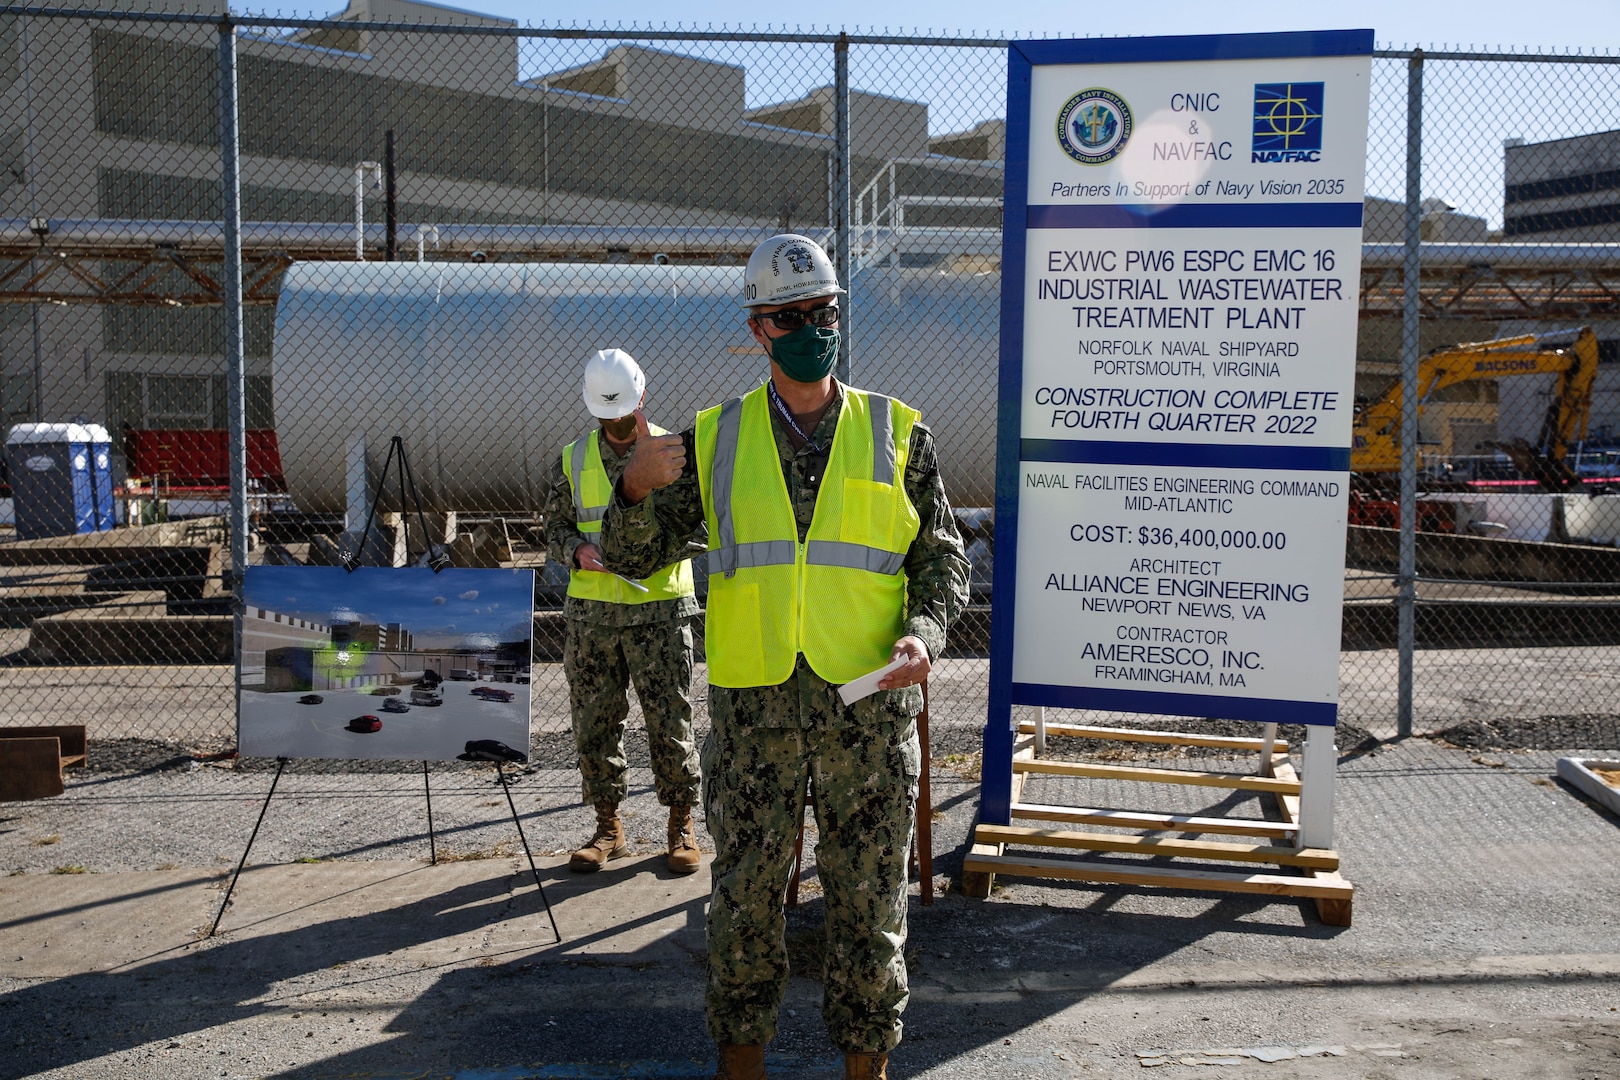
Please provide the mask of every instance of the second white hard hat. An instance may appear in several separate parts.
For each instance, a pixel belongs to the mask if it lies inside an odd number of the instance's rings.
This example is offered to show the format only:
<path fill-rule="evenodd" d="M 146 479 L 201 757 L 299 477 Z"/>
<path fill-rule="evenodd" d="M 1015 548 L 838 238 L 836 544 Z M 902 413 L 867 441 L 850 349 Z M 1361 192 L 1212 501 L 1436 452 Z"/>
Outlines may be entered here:
<path fill-rule="evenodd" d="M 743 305 L 747 307 L 786 304 L 806 299 L 842 294 L 846 291 L 839 286 L 834 268 L 825 252 L 817 242 L 803 235 L 789 233 L 772 236 L 754 250 L 745 268 Z"/>
<path fill-rule="evenodd" d="M 639 406 L 645 386 L 645 376 L 639 365 L 629 353 L 616 348 L 597 351 L 586 362 L 583 383 L 583 399 L 591 414 L 600 419 L 616 419 L 629 415 Z"/>

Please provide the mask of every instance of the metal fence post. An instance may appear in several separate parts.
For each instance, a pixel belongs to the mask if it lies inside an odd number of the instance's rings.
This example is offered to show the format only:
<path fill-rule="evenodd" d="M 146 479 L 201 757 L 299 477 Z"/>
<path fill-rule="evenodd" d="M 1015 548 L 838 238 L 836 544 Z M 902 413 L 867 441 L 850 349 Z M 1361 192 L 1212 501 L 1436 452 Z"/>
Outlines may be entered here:
<path fill-rule="evenodd" d="M 1422 99 L 1423 53 L 1417 49 L 1408 61 L 1407 158 L 1403 275 L 1401 464 L 1400 477 L 1400 523 L 1397 609 L 1399 665 L 1398 669 L 1397 736 L 1410 738 L 1413 728 L 1415 628 L 1415 527 L 1417 516 L 1417 473 L 1418 373 L 1420 354 L 1419 290 L 1421 229 Z"/>
<path fill-rule="evenodd" d="M 847 33 L 841 33 L 834 47 L 835 66 L 834 119 L 835 134 L 834 220 L 837 278 L 847 288 L 852 287 L 851 274 L 853 266 L 850 249 L 851 229 L 851 156 L 849 90 L 849 42 Z M 841 319 L 837 377 L 846 384 L 850 383 L 852 320 L 852 305 L 846 301 Z"/>
<path fill-rule="evenodd" d="M 233 649 L 236 667 L 236 684 L 240 686 L 244 601 L 244 576 L 249 551 L 246 463 L 245 382 L 243 326 L 243 300 L 236 34 L 233 22 L 228 17 L 219 23 L 220 134 L 222 157 L 222 217 L 224 245 L 222 283 L 224 290 L 225 336 L 231 539 L 231 580 L 233 619 Z"/>

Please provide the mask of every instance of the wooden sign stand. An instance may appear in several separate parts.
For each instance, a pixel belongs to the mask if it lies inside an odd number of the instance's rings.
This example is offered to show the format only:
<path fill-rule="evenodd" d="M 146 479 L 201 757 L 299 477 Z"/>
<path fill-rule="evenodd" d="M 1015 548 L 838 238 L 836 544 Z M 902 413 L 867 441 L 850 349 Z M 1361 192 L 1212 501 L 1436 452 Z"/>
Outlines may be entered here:
<path fill-rule="evenodd" d="M 1331 816 L 1335 755 L 1332 727 L 1310 726 L 1303 757 L 1310 791 L 1294 769 L 1287 744 L 1276 739 L 1276 724 L 1267 724 L 1259 738 L 1210 736 L 1186 733 L 1045 723 L 1045 709 L 1037 709 L 1036 721 L 1020 723 L 1014 743 L 1011 816 L 1016 821 L 1104 827 L 1108 833 L 1027 825 L 978 824 L 964 867 L 963 892 L 978 898 L 988 897 L 996 874 L 1192 890 L 1296 897 L 1313 901 L 1323 924 L 1346 927 L 1351 924 L 1353 886 L 1338 874 L 1339 856 L 1331 847 Z M 1023 801 L 1024 788 L 1031 773 L 1255 792 L 1267 797 L 1274 819 L 1064 806 Z M 1042 759 L 1047 739 L 1072 737 L 1252 752 L 1258 757 L 1255 773 L 1226 773 Z M 1131 861 L 1063 858 L 1060 852 L 1151 855 L 1176 861 L 1169 866 Z M 1248 837 L 1252 842 L 1194 839 L 1205 834 Z M 1241 867 L 1276 866 L 1280 872 L 1252 872 Z M 1233 869 L 1211 869 L 1208 863 L 1229 864 Z"/>

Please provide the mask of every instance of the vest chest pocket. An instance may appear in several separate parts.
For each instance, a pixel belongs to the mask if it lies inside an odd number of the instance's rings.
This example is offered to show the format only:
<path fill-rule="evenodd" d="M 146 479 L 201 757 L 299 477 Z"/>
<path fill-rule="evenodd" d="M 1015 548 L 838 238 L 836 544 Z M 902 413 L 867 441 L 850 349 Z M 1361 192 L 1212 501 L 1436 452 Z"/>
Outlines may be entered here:
<path fill-rule="evenodd" d="M 839 538 L 844 542 L 891 550 L 895 547 L 893 541 L 898 509 L 896 486 L 864 479 L 848 478 L 843 481 L 843 504 Z"/>

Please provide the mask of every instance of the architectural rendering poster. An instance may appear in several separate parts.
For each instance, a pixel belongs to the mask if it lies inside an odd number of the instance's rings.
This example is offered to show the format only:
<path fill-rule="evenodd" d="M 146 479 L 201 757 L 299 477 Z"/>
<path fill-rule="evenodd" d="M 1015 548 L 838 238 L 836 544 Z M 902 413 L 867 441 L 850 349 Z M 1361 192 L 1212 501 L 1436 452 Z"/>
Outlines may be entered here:
<path fill-rule="evenodd" d="M 418 569 L 263 566 L 246 570 L 237 745 L 242 756 L 316 758 L 431 760 L 455 759 L 472 740 L 495 740 L 526 754 L 529 748 L 533 571 L 493 569 Z"/>
<path fill-rule="evenodd" d="M 991 760 L 1011 755 L 1012 704 L 1331 725 L 1336 721 L 1344 549 L 1372 31 L 1015 43 L 1010 49 L 991 709 L 986 748 L 986 821 L 1006 812 L 990 790 Z"/>

